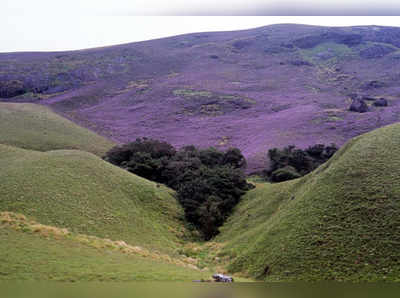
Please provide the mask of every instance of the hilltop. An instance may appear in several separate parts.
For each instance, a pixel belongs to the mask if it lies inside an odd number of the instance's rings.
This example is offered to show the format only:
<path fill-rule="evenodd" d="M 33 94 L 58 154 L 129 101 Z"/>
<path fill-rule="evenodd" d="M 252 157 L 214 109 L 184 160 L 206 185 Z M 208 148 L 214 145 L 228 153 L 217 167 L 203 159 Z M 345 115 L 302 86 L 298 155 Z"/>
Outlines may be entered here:
<path fill-rule="evenodd" d="M 0 144 L 4 144 L 17 147 L 39 151 L 47 151 L 61 149 L 75 149 L 90 152 L 99 156 L 103 156 L 106 152 L 114 146 L 113 142 L 90 131 L 77 125 L 70 121 L 56 114 L 46 107 L 38 105 L 26 103 L 0 103 Z"/>
<path fill-rule="evenodd" d="M 400 217 L 400 124 L 393 124 L 352 139 L 325 164 L 303 178 L 277 184 L 257 183 L 257 187 L 245 196 L 221 231 L 216 240 L 225 246 L 218 255 L 224 258 L 231 272 L 241 272 L 255 278 L 268 281 L 319 280 L 356 281 L 399 281 L 400 267 L 399 237 Z"/>
<path fill-rule="evenodd" d="M 0 96 L 5 101 L 20 101 L 41 103 L 72 120 L 117 142 L 127 142 L 143 136 L 165 140 L 177 146 L 192 144 L 204 147 L 212 145 L 223 148 L 231 146 L 241 148 L 249 162 L 249 171 L 259 168 L 268 149 L 293 144 L 301 148 L 318 143 L 342 145 L 351 138 L 379 127 L 398 121 L 400 109 L 399 102 L 400 28 L 379 26 L 325 27 L 290 24 L 279 24 L 244 31 L 197 33 L 103 48 L 66 52 L 42 53 L 0 53 Z M 350 112 L 349 107 L 354 98 L 366 98 L 366 113 Z M 389 106 L 375 106 L 375 100 L 384 97 Z"/>

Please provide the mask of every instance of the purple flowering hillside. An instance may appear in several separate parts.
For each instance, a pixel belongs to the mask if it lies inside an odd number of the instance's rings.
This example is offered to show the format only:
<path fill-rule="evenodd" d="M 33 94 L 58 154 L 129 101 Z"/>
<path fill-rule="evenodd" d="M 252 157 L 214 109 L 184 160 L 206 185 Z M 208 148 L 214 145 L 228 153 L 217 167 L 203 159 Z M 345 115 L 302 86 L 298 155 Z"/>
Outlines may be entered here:
<path fill-rule="evenodd" d="M 341 145 L 349 139 L 378 127 L 398 121 L 400 113 L 400 28 L 372 26 L 334 28 L 288 24 L 282 24 L 235 32 L 198 33 L 136 43 L 78 51 L 45 53 L 0 53 L 0 101 L 31 102 L 45 105 L 69 119 L 117 142 L 125 143 L 144 136 L 166 141 L 178 147 L 192 143 L 200 147 L 213 146 L 222 149 L 233 146 L 240 148 L 248 160 L 250 171 L 261 167 L 268 149 L 292 144 L 301 148 L 318 143 L 334 143 Z"/>

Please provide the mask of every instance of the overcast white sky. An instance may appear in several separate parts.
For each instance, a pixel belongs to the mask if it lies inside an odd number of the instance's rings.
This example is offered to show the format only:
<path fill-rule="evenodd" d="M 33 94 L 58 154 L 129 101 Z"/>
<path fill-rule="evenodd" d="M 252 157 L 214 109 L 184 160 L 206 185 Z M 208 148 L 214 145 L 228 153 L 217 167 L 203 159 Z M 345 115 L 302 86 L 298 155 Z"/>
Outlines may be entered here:
<path fill-rule="evenodd" d="M 362 25 L 377 25 L 400 26 L 400 17 L 390 15 L 400 14 L 400 0 L 386 0 L 335 0 L 193 0 L 0 0 L 0 52 L 25 51 L 52 51 L 80 49 L 131 42 L 195 32 L 233 30 L 244 29 L 279 23 L 296 23 L 333 26 Z M 377 13 L 385 16 L 344 16 L 342 15 L 376 15 Z M 337 14 L 342 16 L 315 16 Z M 301 14 L 314 16 L 297 16 Z M 287 16 L 275 16 L 282 14 Z"/>
<path fill-rule="evenodd" d="M 84 15 L 182 15 L 294 15 L 387 15 L 393 15 L 399 12 L 400 5 L 398 0 L 278 0 L 1 0 L 1 14 L 10 15 L 17 15 L 32 14 L 36 16 L 59 13 L 63 14 Z"/>

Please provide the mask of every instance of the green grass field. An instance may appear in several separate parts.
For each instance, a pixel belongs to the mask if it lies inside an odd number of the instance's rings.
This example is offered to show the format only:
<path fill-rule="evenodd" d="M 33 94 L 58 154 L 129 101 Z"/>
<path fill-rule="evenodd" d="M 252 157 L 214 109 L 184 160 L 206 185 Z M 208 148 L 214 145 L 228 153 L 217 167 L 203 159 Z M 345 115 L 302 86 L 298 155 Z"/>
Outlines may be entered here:
<path fill-rule="evenodd" d="M 0 103 L 0 144 L 5 144 L 22 148 L 42 151 L 46 151 L 60 149 L 75 149 L 90 152 L 100 156 L 114 146 L 114 143 L 86 129 L 81 127 L 66 119 L 54 113 L 46 107 L 34 104 L 20 103 Z"/>
<path fill-rule="evenodd" d="M 80 151 L 68 150 L 61 150 L 45 152 L 26 150 L 0 144 L 0 179 L 2 187 L 0 189 L 0 211 L 9 211 L 23 214 L 41 223 L 59 227 L 68 228 L 75 232 L 107 238 L 114 240 L 123 240 L 130 244 L 143 246 L 152 249 L 168 252 L 174 251 L 186 233 L 183 220 L 183 212 L 173 195 L 173 191 L 165 187 L 136 176 L 104 161 L 92 154 Z"/>
<path fill-rule="evenodd" d="M 0 257 L 0 280 L 35 280 L 39 281 L 50 280 L 71 282 L 76 281 L 187 281 L 203 278 L 209 278 L 210 272 L 204 272 L 138 255 L 126 254 L 117 250 L 101 249 L 89 246 L 69 238 L 51 237 L 43 237 L 31 232 L 18 231 L 8 228 L 0 228 L 0 240 L 1 244 Z"/>
<path fill-rule="evenodd" d="M 231 272 L 240 272 L 257 279 L 271 281 L 310 280 L 375 281 L 400 281 L 400 124 L 395 124 L 371 132 L 353 139 L 338 151 L 332 159 L 307 176 L 296 180 L 277 184 L 259 183 L 256 188 L 247 194 L 223 228 L 217 240 L 225 245 L 219 255 L 227 260 L 228 267 Z"/>

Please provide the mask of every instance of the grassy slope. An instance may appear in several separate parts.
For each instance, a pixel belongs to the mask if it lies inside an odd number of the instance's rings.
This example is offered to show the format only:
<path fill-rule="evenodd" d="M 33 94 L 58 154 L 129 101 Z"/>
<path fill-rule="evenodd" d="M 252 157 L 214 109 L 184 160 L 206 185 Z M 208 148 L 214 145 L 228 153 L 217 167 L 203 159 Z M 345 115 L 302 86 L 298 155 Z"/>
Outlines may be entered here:
<path fill-rule="evenodd" d="M 42 152 L 21 149 L 5 145 L 0 145 L 0 179 L 1 183 L 0 194 L 0 211 L 8 211 L 21 213 L 43 224 L 68 228 L 75 232 L 107 238 L 114 240 L 123 240 L 130 244 L 143 246 L 152 249 L 168 252 L 175 250 L 180 244 L 182 236 L 185 232 L 182 220 L 183 212 L 173 196 L 171 190 L 163 186 L 158 187 L 155 183 L 143 179 L 105 162 L 91 153 L 71 150 L 62 150 Z"/>
<path fill-rule="evenodd" d="M 147 280 L 151 281 L 176 280 L 189 281 L 194 279 L 205 278 L 210 274 L 207 272 L 203 272 L 135 255 L 125 254 L 119 251 L 94 248 L 69 238 L 42 237 L 33 233 L 18 231 L 8 228 L 0 228 L 0 240 L 1 244 L 0 257 L 0 280 L 47 280 L 70 281 L 120 281 Z"/>
<path fill-rule="evenodd" d="M 351 140 L 327 163 L 309 175 L 293 181 L 277 184 L 259 184 L 256 189 L 247 194 L 225 226 L 217 240 L 227 244 L 220 254 L 230 257 L 229 269 L 234 272 L 244 272 L 253 277 L 268 280 L 356 280 L 400 280 L 400 124 L 395 124 L 371 132 Z"/>
<path fill-rule="evenodd" d="M 42 151 L 46 151 L 60 149 L 77 149 L 90 152 L 98 155 L 102 155 L 114 145 L 112 142 L 84 128 L 83 128 L 60 116 L 43 106 L 33 104 L 19 103 L 0 103 L 0 144 L 5 144 L 27 149 Z"/>
<path fill-rule="evenodd" d="M 183 212 L 174 198 L 171 190 L 126 172 L 105 162 L 93 154 L 101 156 L 115 144 L 55 114 L 45 107 L 31 104 L 0 103 L 0 180 L 0 211 L 12 211 L 22 213 L 41 223 L 61 228 L 67 228 L 73 233 L 59 237 L 55 235 L 44 236 L 26 229 L 16 230 L 0 224 L 0 279 L 23 280 L 62 280 L 66 281 L 105 280 L 109 281 L 150 280 L 188 280 L 205 278 L 210 274 L 189 268 L 192 263 L 177 255 L 176 251 L 181 245 L 186 232 L 183 220 Z M 115 248 L 108 239 L 126 241 L 128 248 Z M 129 244 L 136 249 L 141 253 L 129 253 Z M 103 237 L 96 240 L 78 233 Z M 77 149 L 81 151 L 58 149 Z"/>

